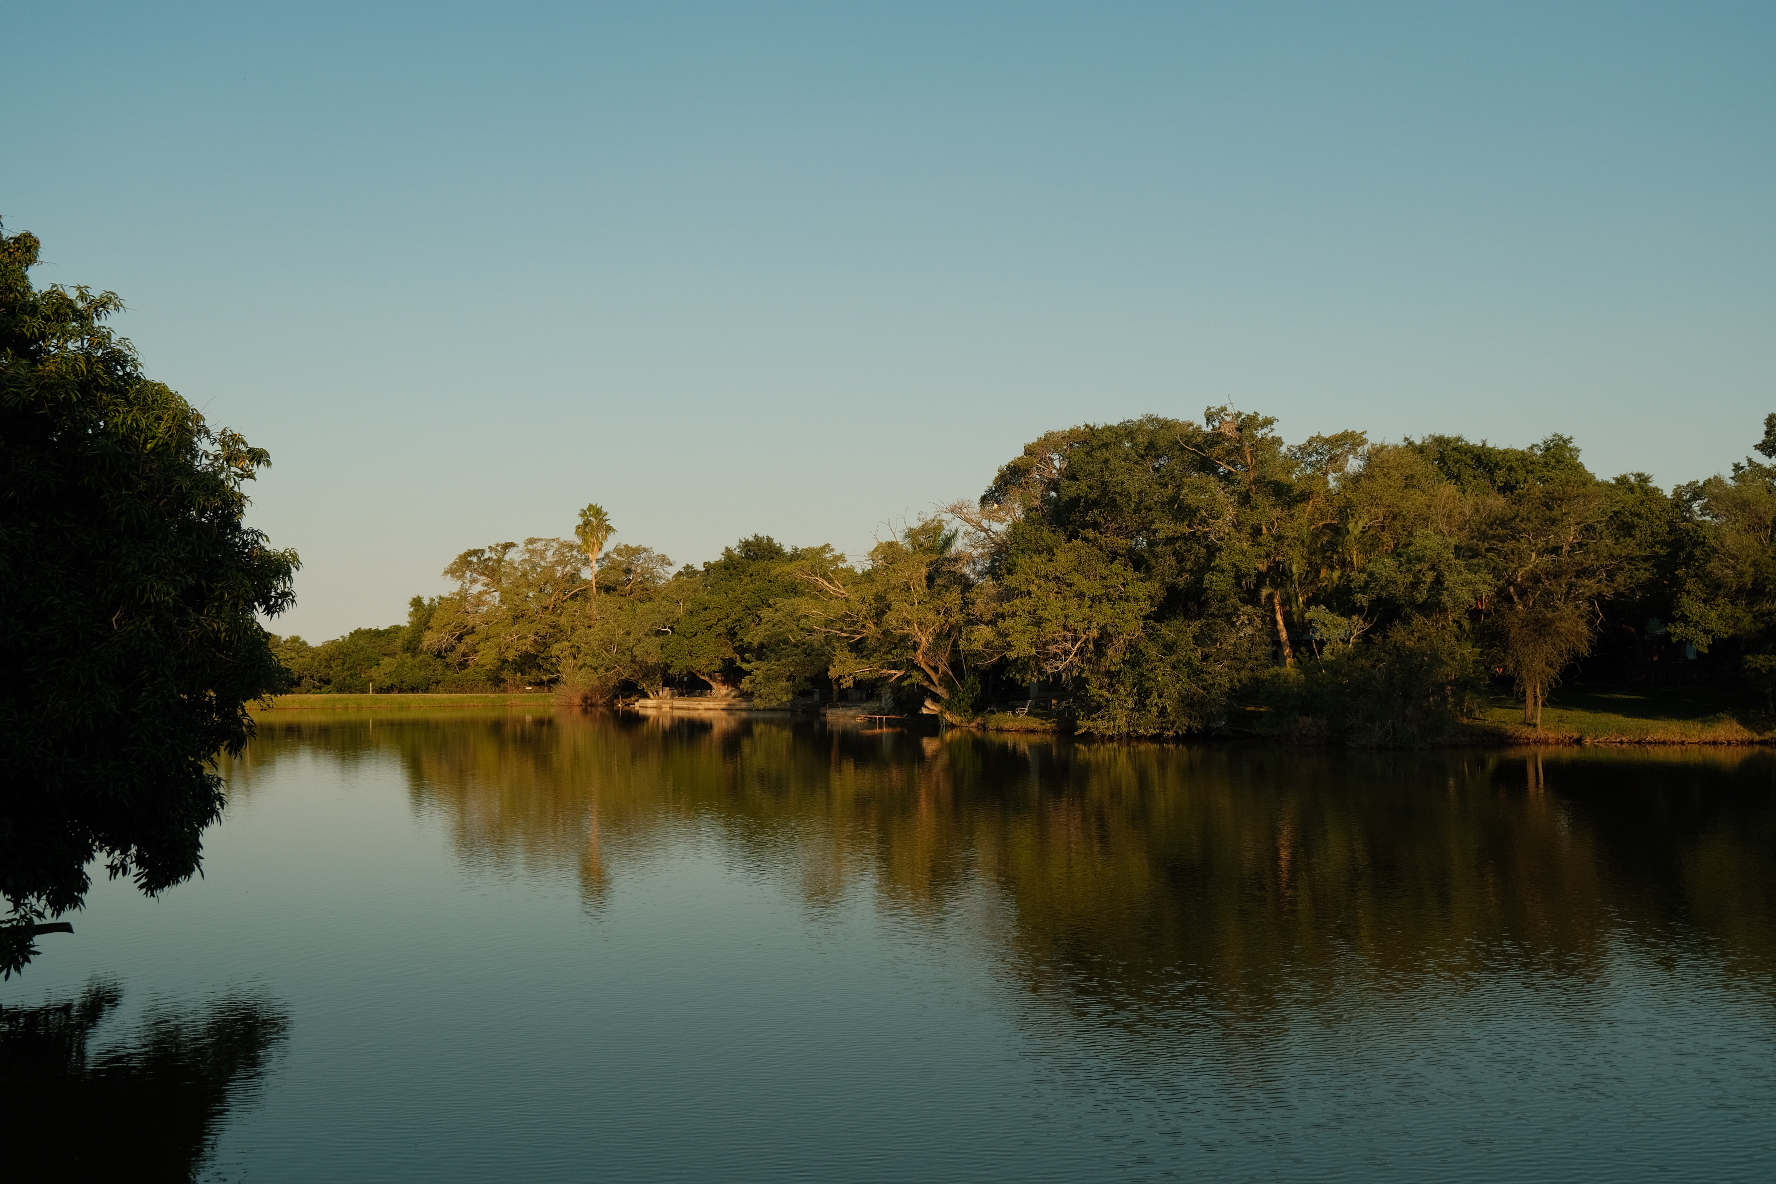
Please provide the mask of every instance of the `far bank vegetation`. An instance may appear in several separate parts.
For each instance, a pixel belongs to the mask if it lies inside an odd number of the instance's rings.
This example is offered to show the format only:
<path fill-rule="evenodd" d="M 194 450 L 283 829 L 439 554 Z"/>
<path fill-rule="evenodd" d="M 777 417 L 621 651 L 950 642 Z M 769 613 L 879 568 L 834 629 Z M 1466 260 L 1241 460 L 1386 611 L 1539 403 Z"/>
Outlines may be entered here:
<path fill-rule="evenodd" d="M 488 691 L 550 688 L 573 703 L 686 693 L 747 697 L 758 707 L 850 696 L 964 725 L 1052 728 L 1125 736 L 1255 733 L 1308 741 L 1404 746 L 1446 739 L 1482 715 L 1488 695 L 1516 694 L 1523 729 L 1541 728 L 1548 692 L 1565 680 L 1660 685 L 1708 680 L 1755 687 L 1767 706 L 1776 672 L 1776 415 L 1755 450 L 1726 474 L 1664 492 L 1644 473 L 1598 479 L 1566 436 L 1515 449 L 1443 435 L 1383 444 L 1351 431 L 1287 443 L 1267 417 L 1218 406 L 1197 423 L 1156 417 L 1049 432 L 1004 466 L 976 503 L 959 503 L 909 526 L 856 562 L 827 546 L 791 547 L 755 534 L 700 566 L 681 566 L 641 543 L 610 544 L 617 531 L 601 506 L 582 510 L 574 539 L 538 537 L 465 550 L 445 570 L 454 591 L 412 601 L 408 622 L 312 646 L 293 636 L 277 643 L 297 691 Z"/>

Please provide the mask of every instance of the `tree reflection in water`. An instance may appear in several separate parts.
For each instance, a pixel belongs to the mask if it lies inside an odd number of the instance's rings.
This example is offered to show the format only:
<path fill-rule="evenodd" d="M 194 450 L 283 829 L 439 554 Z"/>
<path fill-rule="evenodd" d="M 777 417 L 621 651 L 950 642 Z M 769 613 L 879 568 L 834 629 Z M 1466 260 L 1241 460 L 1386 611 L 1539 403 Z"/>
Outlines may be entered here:
<path fill-rule="evenodd" d="M 92 984 L 75 1001 L 0 1011 L 0 1111 L 6 1115 L 9 1134 L 6 1164 L 14 1179 L 82 1181 L 104 1179 L 152 1182 L 193 1180 L 209 1154 L 225 1114 L 251 1100 L 274 1049 L 283 1039 L 289 1023 L 281 1011 L 263 1000 L 239 996 L 188 1009 L 151 1008 L 127 1037 L 92 1048 L 96 1032 L 121 1004 L 122 994 L 114 985 Z"/>
<path fill-rule="evenodd" d="M 542 875 L 576 874 L 590 908 L 621 887 L 623 868 L 686 827 L 715 832 L 739 860 L 794 880 L 814 908 L 870 882 L 884 907 L 933 922 L 992 901 L 981 926 L 1013 975 L 1043 996 L 1134 1030 L 1176 1016 L 1179 1006 L 1234 1026 L 1263 1019 L 1279 1000 L 1335 1010 L 1357 984 L 1388 992 L 1434 980 L 1458 990 L 1491 974 L 1573 986 L 1596 980 L 1625 941 L 1659 960 L 1688 944 L 1720 959 L 1723 981 L 1771 995 L 1776 976 L 1776 757 L 1763 749 L 1380 753 L 1230 745 L 1153 745 L 823 729 L 817 725 L 512 713 L 495 716 L 269 719 L 231 775 L 236 792 L 250 792 L 257 770 L 305 746 L 348 762 L 392 755 L 402 763 L 415 809 L 444 816 L 464 862 Z"/>

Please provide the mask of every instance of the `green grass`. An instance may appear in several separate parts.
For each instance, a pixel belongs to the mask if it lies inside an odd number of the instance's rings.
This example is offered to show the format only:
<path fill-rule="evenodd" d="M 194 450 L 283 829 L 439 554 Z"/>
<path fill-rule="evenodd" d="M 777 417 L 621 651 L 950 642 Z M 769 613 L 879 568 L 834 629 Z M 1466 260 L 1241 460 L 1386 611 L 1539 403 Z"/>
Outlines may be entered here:
<path fill-rule="evenodd" d="M 268 705 L 255 706 L 254 711 L 319 710 L 343 711 L 364 710 L 427 710 L 441 708 L 534 707 L 551 705 L 555 699 L 552 692 L 510 694 L 292 694 L 275 697 Z"/>
<path fill-rule="evenodd" d="M 1031 713 L 1023 715 L 1004 711 L 988 713 L 981 717 L 976 726 L 988 731 L 1046 733 L 1065 731 L 1062 721 L 1046 714 Z"/>
<path fill-rule="evenodd" d="M 1776 742 L 1776 722 L 1762 693 L 1738 687 L 1706 686 L 1650 688 L 1632 687 L 1572 686 L 1557 689 L 1545 707 L 1540 731 L 1523 726 L 1521 702 L 1502 696 L 1492 698 L 1469 729 L 1474 740 L 1523 744 L 1738 744 Z"/>
<path fill-rule="evenodd" d="M 1735 744 L 1776 743 L 1776 721 L 1761 693 L 1738 687 L 1700 686 L 1663 688 L 1571 686 L 1557 689 L 1544 709 L 1542 729 L 1533 731 L 1521 723 L 1521 704 L 1506 696 L 1494 696 L 1463 730 L 1458 742 L 1493 745 L 1650 744 Z M 552 692 L 510 694 L 297 694 L 281 696 L 254 711 L 346 711 L 433 710 L 443 708 L 536 708 L 554 705 Z M 1063 729 L 1055 719 L 995 712 L 983 717 L 978 726 L 991 731 L 1050 732 Z"/>

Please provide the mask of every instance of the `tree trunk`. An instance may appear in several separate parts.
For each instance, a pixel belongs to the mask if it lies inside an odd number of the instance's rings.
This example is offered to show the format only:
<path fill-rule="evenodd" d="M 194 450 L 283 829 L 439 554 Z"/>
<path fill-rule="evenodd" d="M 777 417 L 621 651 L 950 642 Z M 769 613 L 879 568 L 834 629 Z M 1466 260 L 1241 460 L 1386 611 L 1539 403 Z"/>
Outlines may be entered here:
<path fill-rule="evenodd" d="M 1273 593 L 1273 604 L 1275 615 L 1275 624 L 1282 657 L 1285 668 L 1292 668 L 1294 663 L 1292 648 L 1286 626 L 1279 590 Z"/>
<path fill-rule="evenodd" d="M 1523 721 L 1526 726 L 1537 729 L 1541 727 L 1543 688 L 1538 683 L 1527 683 L 1525 687 L 1525 697 Z"/>
<path fill-rule="evenodd" d="M 698 677 L 709 683 L 711 687 L 711 697 L 721 699 L 737 697 L 738 693 L 737 688 L 727 682 L 719 672 L 713 673 L 699 673 Z"/>

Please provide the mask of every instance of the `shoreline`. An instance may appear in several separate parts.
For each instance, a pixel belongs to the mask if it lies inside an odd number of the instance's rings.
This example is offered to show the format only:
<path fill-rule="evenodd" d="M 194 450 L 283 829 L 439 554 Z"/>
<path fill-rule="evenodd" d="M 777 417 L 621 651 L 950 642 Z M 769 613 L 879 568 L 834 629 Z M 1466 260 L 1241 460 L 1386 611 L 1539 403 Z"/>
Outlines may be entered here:
<path fill-rule="evenodd" d="M 1707 747 L 1711 748 L 1760 747 L 1776 744 L 1776 721 L 1761 711 L 1719 710 L 1719 704 L 1671 701 L 1679 696 L 1618 691 L 1594 691 L 1572 695 L 1572 701 L 1548 705 L 1541 730 L 1530 729 L 1514 718 L 1522 709 L 1500 698 L 1490 702 L 1476 719 L 1466 721 L 1446 736 L 1413 748 Z M 254 716 L 303 711 L 362 712 L 563 708 L 552 692 L 503 693 L 288 694 L 249 707 Z M 757 708 L 745 699 L 688 698 L 618 702 L 609 707 L 645 715 L 683 714 L 707 717 L 814 717 L 839 725 L 877 719 L 883 708 L 877 703 L 813 704 L 804 702 Z M 992 712 L 970 725 L 948 725 L 984 734 L 1040 736 L 1091 735 L 1093 739 L 1191 743 L 1216 737 L 1119 737 L 1077 733 L 1067 721 L 1045 716 L 1019 716 L 1009 712 Z M 1268 742 L 1295 747 L 1321 747 L 1274 738 Z M 1253 734 L 1225 737 L 1245 741 L 1267 739 Z M 905 722 L 932 718 L 908 715 Z"/>
<path fill-rule="evenodd" d="M 254 714 L 298 710 L 380 710 L 554 706 L 554 692 L 524 692 L 520 693 L 409 693 L 365 694 L 286 694 L 250 705 L 249 710 Z"/>

